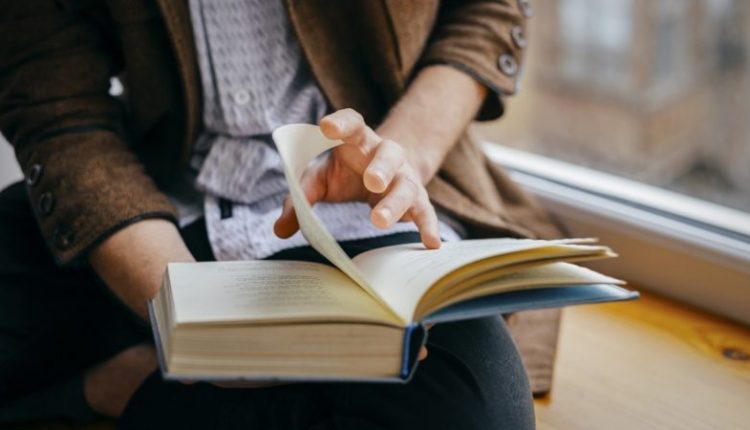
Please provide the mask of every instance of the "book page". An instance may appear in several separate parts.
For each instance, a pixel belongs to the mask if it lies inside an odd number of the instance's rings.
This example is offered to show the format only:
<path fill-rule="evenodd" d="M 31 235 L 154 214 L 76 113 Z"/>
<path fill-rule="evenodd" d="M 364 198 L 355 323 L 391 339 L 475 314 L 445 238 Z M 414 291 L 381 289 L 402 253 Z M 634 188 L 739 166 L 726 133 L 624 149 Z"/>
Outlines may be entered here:
<path fill-rule="evenodd" d="M 459 302 L 490 295 L 519 290 L 528 290 L 537 288 L 560 287 L 569 287 L 573 285 L 598 284 L 606 284 L 623 285 L 624 281 L 601 274 L 590 269 L 573 264 L 562 262 L 557 262 L 524 269 L 486 280 L 479 280 L 469 288 L 465 288 L 461 291 L 428 303 L 420 302 L 414 318 L 420 319 L 437 310 Z M 470 282 L 475 283 L 474 278 Z"/>
<path fill-rule="evenodd" d="M 383 305 L 391 311 L 390 305 L 380 297 L 353 262 L 346 254 L 313 211 L 300 185 L 300 181 L 307 166 L 316 157 L 340 144 L 340 141 L 331 140 L 325 137 L 317 126 L 306 124 L 290 124 L 277 128 L 273 133 L 273 139 L 283 162 L 284 172 L 290 191 L 290 195 L 302 233 L 312 247 L 325 257 Z"/>
<path fill-rule="evenodd" d="M 552 255 L 564 256 L 606 252 L 608 248 L 602 246 L 576 245 L 551 241 L 504 238 L 492 239 L 468 240 L 444 243 L 438 250 L 427 250 L 420 244 L 407 244 L 391 246 L 368 251 L 356 256 L 353 261 L 383 298 L 390 303 L 401 318 L 411 321 L 419 301 L 430 287 L 447 274 L 482 260 L 493 258 L 486 270 L 503 266 L 502 256 L 521 252 L 533 254 L 524 256 L 524 260 L 548 258 Z"/>
<path fill-rule="evenodd" d="M 168 276 L 175 310 L 174 321 L 178 324 L 203 323 L 232 323 L 254 321 L 372 321 L 401 325 L 398 320 L 339 270 L 322 264 L 306 262 L 257 260 L 249 261 L 191 263 L 172 263 L 168 265 Z"/>

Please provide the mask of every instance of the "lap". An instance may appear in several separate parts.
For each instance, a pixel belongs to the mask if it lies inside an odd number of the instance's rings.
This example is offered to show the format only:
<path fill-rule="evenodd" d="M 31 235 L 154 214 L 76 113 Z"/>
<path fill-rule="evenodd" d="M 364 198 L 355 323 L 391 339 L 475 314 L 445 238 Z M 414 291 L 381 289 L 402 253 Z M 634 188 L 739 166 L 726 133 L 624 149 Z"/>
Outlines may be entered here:
<path fill-rule="evenodd" d="M 123 428 L 172 428 L 180 423 L 189 428 L 358 428 L 533 428 L 531 396 L 519 356 L 500 317 L 438 325 L 432 329 L 428 341 L 429 355 L 408 384 L 299 384 L 252 390 L 224 389 L 207 384 L 185 385 L 165 382 L 155 373 L 139 389 L 121 421 Z M 23 185 L 18 184 L 0 193 L 0 369 L 0 400 L 23 394 L 76 373 L 132 344 L 148 339 L 148 330 L 114 299 L 92 273 L 86 269 L 66 270 L 58 268 L 47 251 L 32 215 Z M 419 240 L 415 233 L 348 242 L 341 245 L 352 255 L 376 247 Z M 182 232 L 192 252 L 201 259 L 211 259 L 211 254 L 204 229 L 190 228 Z M 284 251 L 271 258 L 283 259 L 320 260 L 320 256 L 309 247 Z"/>
<path fill-rule="evenodd" d="M 530 392 L 524 370 L 512 339 L 501 317 L 491 317 L 436 325 L 430 330 L 428 342 L 429 355 L 419 366 L 412 380 L 407 385 L 363 384 L 350 384 L 340 395 L 342 399 L 334 420 L 350 423 L 342 428 L 363 428 L 358 422 L 368 420 L 373 428 L 433 428 L 490 429 L 508 428 L 524 429 L 533 427 L 533 412 Z"/>
<path fill-rule="evenodd" d="M 409 429 L 434 428 L 489 429 L 501 428 L 518 429 L 533 428 L 534 421 L 531 396 L 523 369 L 513 343 L 501 318 L 495 317 L 437 325 L 431 331 L 428 343 L 429 355 L 419 366 L 412 380 L 406 384 L 343 383 L 337 384 L 297 384 L 258 389 L 226 389 L 203 383 L 189 385 L 163 381 L 156 373 L 146 381 L 133 398 L 120 422 L 120 427 L 140 429 L 178 427 L 198 428 L 361 429 Z"/>

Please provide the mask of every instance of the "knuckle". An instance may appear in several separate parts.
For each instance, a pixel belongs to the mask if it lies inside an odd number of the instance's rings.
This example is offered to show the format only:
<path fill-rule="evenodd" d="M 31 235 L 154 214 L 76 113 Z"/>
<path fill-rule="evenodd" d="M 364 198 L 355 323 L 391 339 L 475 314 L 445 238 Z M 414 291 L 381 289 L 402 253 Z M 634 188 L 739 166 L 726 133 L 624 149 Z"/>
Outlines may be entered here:
<path fill-rule="evenodd" d="M 409 175 L 402 175 L 402 181 L 404 185 L 415 197 L 420 198 L 422 193 L 421 192 L 422 186 L 416 182 L 414 178 Z"/>
<path fill-rule="evenodd" d="M 427 198 L 420 198 L 415 206 L 416 210 L 417 210 L 420 217 L 423 217 L 428 220 L 436 219 L 436 215 L 434 209 L 432 205 Z"/>
<path fill-rule="evenodd" d="M 349 116 L 350 117 L 354 120 L 358 122 L 364 123 L 364 119 L 362 115 L 358 112 L 352 108 L 346 108 L 341 110 L 344 114 Z"/>
<path fill-rule="evenodd" d="M 398 158 L 402 159 L 404 156 L 404 150 L 402 146 L 396 142 L 392 140 L 388 139 L 384 139 L 383 144 L 388 150 L 394 158 Z"/>
<path fill-rule="evenodd" d="M 414 218 L 419 219 L 420 219 L 424 218 L 427 213 L 427 210 L 425 205 L 420 203 L 420 201 L 418 201 L 411 207 L 411 212 Z"/>

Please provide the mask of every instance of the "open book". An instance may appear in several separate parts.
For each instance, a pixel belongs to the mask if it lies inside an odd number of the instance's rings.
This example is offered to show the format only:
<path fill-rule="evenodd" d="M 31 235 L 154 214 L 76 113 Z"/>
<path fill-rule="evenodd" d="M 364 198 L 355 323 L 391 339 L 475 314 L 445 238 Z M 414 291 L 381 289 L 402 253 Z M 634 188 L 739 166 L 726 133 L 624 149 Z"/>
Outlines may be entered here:
<path fill-rule="evenodd" d="M 292 200 L 303 235 L 334 266 L 300 261 L 248 261 L 169 264 L 159 294 L 148 304 L 163 374 L 168 378 L 186 380 L 315 380 L 406 381 L 415 371 L 419 349 L 426 339 L 425 325 L 530 309 L 632 299 L 638 295 L 617 286 L 623 282 L 571 263 L 615 256 L 610 249 L 589 239 L 537 240 L 499 238 L 444 243 L 439 250 L 427 250 L 418 243 L 379 248 L 349 258 L 315 215 L 298 182 L 309 161 L 340 143 L 324 137 L 317 126 L 296 124 L 279 128 L 272 135 L 282 158 Z"/>

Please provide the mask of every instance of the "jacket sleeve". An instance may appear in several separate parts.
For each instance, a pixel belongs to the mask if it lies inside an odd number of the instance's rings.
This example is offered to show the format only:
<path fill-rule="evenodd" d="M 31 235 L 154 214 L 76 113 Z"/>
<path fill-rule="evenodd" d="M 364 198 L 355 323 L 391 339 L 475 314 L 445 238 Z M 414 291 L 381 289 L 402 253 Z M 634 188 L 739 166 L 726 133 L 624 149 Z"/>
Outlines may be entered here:
<path fill-rule="evenodd" d="M 529 0 L 446 0 L 441 3 L 437 23 L 421 60 L 421 65 L 438 64 L 447 64 L 464 71 L 486 86 L 490 91 L 480 111 L 477 119 L 482 120 L 494 119 L 503 114 L 502 96 L 516 94 L 521 73 L 523 51 L 526 46 L 526 18 L 530 17 L 532 12 Z"/>
<path fill-rule="evenodd" d="M 120 228 L 146 218 L 164 218 L 174 220 L 174 208 L 146 174 L 134 153 L 129 150 L 121 129 L 121 107 L 109 94 L 110 77 L 117 71 L 116 46 L 108 42 L 104 33 L 82 10 L 72 10 L 61 5 L 66 2 L 47 0 L 7 0 L 0 9 L 0 130 L 13 146 L 19 163 L 25 175 L 31 206 L 43 236 L 58 264 L 64 265 L 83 262 L 87 251 Z"/>

